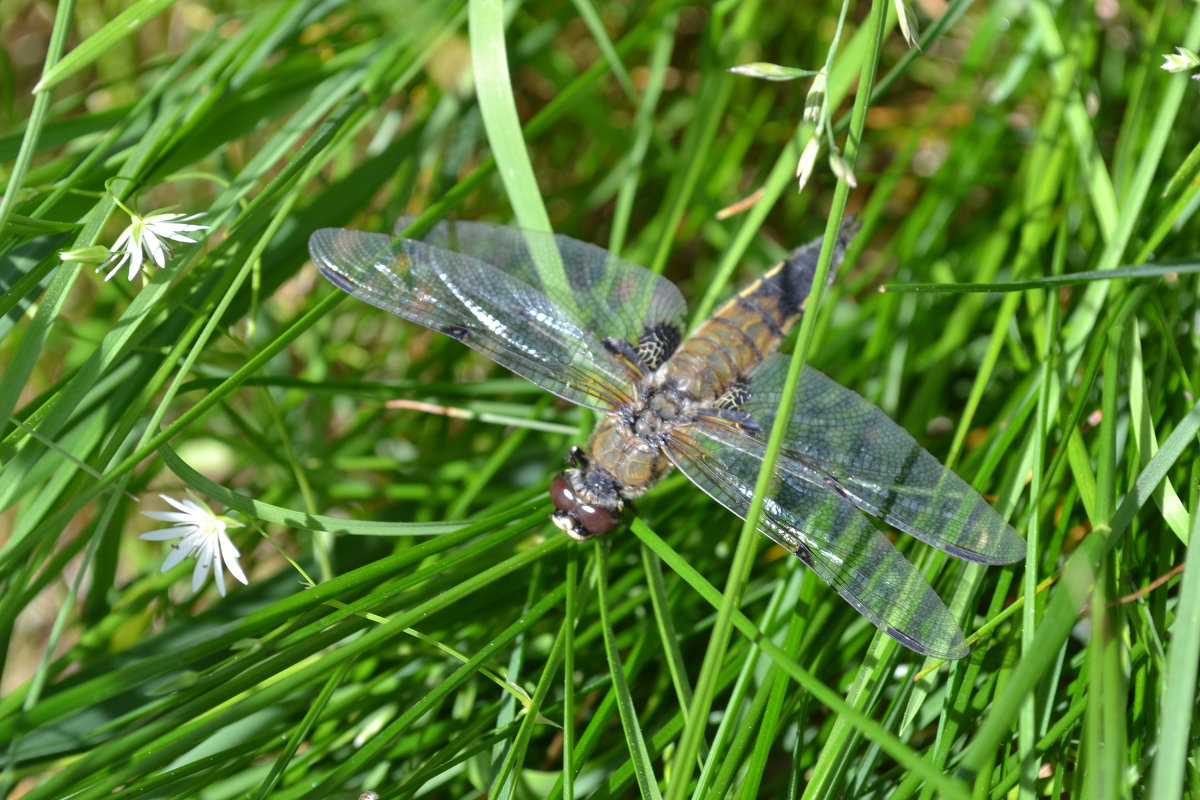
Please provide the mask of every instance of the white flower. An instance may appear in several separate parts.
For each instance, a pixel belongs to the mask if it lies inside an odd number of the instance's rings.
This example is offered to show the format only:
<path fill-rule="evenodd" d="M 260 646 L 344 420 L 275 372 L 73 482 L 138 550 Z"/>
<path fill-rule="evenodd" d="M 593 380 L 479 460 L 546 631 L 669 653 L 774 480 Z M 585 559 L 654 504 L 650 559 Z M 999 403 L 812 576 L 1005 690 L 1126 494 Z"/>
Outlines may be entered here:
<path fill-rule="evenodd" d="M 171 523 L 172 527 L 142 534 L 140 538 L 151 541 L 182 540 L 171 545 L 172 551 L 165 560 L 162 567 L 163 572 L 170 570 L 187 557 L 194 555 L 197 559 L 192 582 L 192 591 L 199 591 L 211 569 L 220 595 L 225 596 L 224 574 L 220 568 L 222 562 L 231 575 L 245 585 L 248 581 L 238 561 L 240 554 L 226 533 L 226 528 L 238 524 L 225 517 L 215 515 L 202 501 L 185 499 L 180 502 L 164 495 L 158 496 L 179 511 L 143 511 L 142 514 L 157 520 Z"/>
<path fill-rule="evenodd" d="M 142 269 L 148 258 L 162 269 L 170 255 L 171 245 L 163 240 L 190 243 L 198 241 L 184 234 L 189 232 L 207 230 L 209 226 L 188 224 L 192 220 L 200 218 L 202 214 L 185 215 L 181 213 L 168 213 L 156 212 L 143 217 L 131 212 L 131 223 L 121 234 L 112 248 L 113 254 L 97 271 L 111 268 L 104 281 L 111 279 L 128 262 L 128 279 L 132 281 Z"/>
<path fill-rule="evenodd" d="M 1175 54 L 1163 54 L 1165 61 L 1161 68 L 1171 73 L 1183 72 L 1200 67 L 1200 56 L 1195 52 L 1185 47 L 1178 46 Z"/>

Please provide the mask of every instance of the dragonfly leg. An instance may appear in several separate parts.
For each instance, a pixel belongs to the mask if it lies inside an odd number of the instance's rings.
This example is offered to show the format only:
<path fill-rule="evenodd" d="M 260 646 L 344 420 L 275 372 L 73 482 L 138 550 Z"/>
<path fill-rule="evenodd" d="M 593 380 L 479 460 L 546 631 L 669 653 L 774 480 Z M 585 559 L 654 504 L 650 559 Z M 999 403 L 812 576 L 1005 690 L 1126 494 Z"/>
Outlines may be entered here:
<path fill-rule="evenodd" d="M 576 445 L 571 447 L 567 459 L 569 464 L 574 467 L 581 468 L 586 468 L 589 462 L 588 458 L 581 447 Z"/>

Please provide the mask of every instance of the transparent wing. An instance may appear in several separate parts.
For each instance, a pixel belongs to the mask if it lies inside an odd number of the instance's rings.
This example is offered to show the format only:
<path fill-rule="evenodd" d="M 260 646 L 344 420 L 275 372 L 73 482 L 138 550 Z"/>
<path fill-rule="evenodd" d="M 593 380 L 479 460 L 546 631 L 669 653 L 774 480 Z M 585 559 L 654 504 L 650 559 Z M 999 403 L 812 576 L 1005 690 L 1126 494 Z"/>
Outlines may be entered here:
<path fill-rule="evenodd" d="M 758 529 L 796 555 L 872 623 L 910 649 L 923 654 L 945 658 L 961 658 L 969 653 L 961 629 L 940 598 L 906 558 L 848 501 L 822 484 L 821 478 L 785 457 L 779 462 L 765 501 Z M 698 424 L 672 431 L 666 450 L 676 466 L 705 492 L 740 517 L 746 518 L 764 448 L 758 440 L 717 425 Z"/>
<path fill-rule="evenodd" d="M 985 564 L 1008 564 L 1025 556 L 1026 543 L 976 491 L 924 449 L 908 433 L 874 405 L 812 367 L 805 365 L 785 438 L 784 451 L 789 458 L 820 476 L 854 505 L 905 532 L 956 557 Z M 790 357 L 777 355 L 767 358 L 748 379 L 748 398 L 739 406 L 762 426 L 761 442 L 772 428 Z"/>
<path fill-rule="evenodd" d="M 627 362 L 617 359 L 587 326 L 578 313 L 563 306 L 521 278 L 478 259 L 422 242 L 344 229 L 320 229 L 309 240 L 310 255 L 322 274 L 339 288 L 379 308 L 458 339 L 521 376 L 570 401 L 603 411 L 624 403 L 636 376 Z"/>
<path fill-rule="evenodd" d="M 563 308 L 573 310 L 580 324 L 601 339 L 615 338 L 636 346 L 646 333 L 668 327 L 680 334 L 687 306 L 679 290 L 671 281 L 632 262 L 619 258 L 603 248 L 562 235 L 486 223 L 443 221 L 421 238 L 428 244 L 473 257 L 538 290 Z M 415 218 L 404 217 L 396 223 L 395 232 L 400 235 Z"/>

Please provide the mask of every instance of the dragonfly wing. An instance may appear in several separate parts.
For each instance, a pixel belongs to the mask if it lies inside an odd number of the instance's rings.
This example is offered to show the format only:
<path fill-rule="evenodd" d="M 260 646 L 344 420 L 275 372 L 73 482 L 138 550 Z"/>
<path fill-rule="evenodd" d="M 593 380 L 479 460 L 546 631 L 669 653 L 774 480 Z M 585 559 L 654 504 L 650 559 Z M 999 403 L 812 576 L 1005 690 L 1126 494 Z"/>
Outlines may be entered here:
<path fill-rule="evenodd" d="M 687 305 L 677 287 L 671 281 L 632 262 L 620 258 L 598 246 L 561 235 L 487 223 L 443 221 L 422 237 L 422 242 L 473 257 L 539 290 L 563 308 L 574 311 L 580 324 L 604 341 L 615 338 L 636 348 L 650 344 L 670 350 L 646 366 L 653 368 L 670 356 L 680 340 Z M 399 219 L 394 230 L 400 235 L 415 218 L 407 217 Z"/>
<path fill-rule="evenodd" d="M 969 652 L 960 628 L 938 595 L 904 556 L 852 504 L 823 485 L 820 477 L 784 456 L 778 465 L 764 503 L 758 529 L 796 555 L 866 618 L 889 635 L 916 652 L 943 658 L 962 658 Z M 690 480 L 731 511 L 744 519 L 748 511 L 764 449 L 759 440 L 717 425 L 697 424 L 672 431 L 666 449 L 673 462 Z"/>
<path fill-rule="evenodd" d="M 1024 558 L 1025 542 L 976 491 L 919 445 L 912 436 L 874 405 L 812 367 L 804 365 L 783 448 L 788 457 L 822 476 L 854 505 L 905 532 L 956 557 L 985 564 L 1008 564 Z M 762 427 L 761 439 L 764 443 L 773 423 L 791 357 L 776 355 L 766 359 L 748 380 L 748 398 L 740 406 Z"/>
<path fill-rule="evenodd" d="M 313 260 L 322 274 L 339 288 L 379 308 L 459 340 L 521 376 L 570 401 L 601 410 L 612 409 L 628 398 L 634 374 L 587 327 L 583 319 L 519 277 L 478 259 L 422 242 L 344 229 L 321 229 L 311 235 L 308 246 Z"/>

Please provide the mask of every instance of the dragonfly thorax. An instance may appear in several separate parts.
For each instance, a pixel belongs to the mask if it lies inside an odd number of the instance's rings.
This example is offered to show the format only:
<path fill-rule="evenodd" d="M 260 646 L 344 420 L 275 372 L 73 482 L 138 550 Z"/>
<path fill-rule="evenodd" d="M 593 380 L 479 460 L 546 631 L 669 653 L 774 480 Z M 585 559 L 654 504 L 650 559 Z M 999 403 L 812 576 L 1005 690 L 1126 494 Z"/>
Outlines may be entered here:
<path fill-rule="evenodd" d="M 698 403 L 685 392 L 668 383 L 651 379 L 640 387 L 635 399 L 618 408 L 599 422 L 589 442 L 590 458 L 576 447 L 571 454 L 572 466 L 555 478 L 551 485 L 551 496 L 556 508 L 552 518 L 554 524 L 577 540 L 585 540 L 611 531 L 619 525 L 625 509 L 625 500 L 641 496 L 671 469 L 671 462 L 663 450 L 674 427 L 692 423 Z"/>
<path fill-rule="evenodd" d="M 669 386 L 649 384 L 641 388 L 638 399 L 621 409 L 616 415 L 628 430 L 629 434 L 643 439 L 652 446 L 661 447 L 671 429 L 677 425 L 689 423 L 694 420 L 695 401 L 685 393 Z"/>

